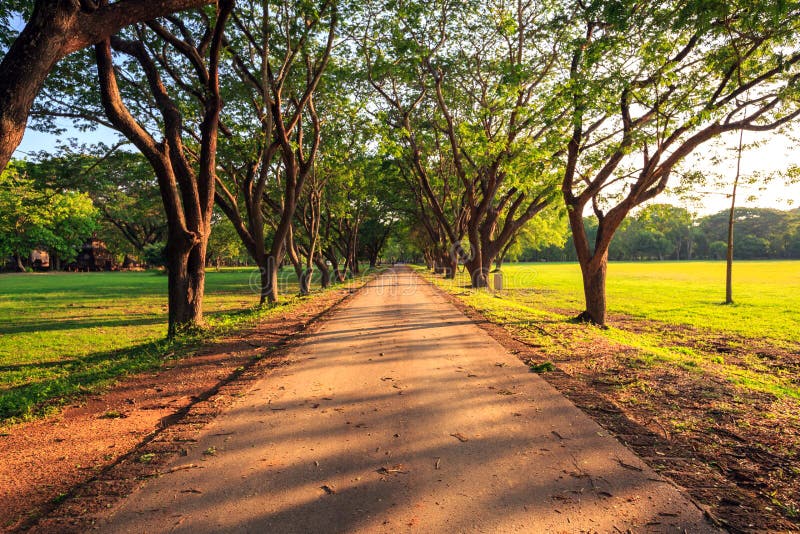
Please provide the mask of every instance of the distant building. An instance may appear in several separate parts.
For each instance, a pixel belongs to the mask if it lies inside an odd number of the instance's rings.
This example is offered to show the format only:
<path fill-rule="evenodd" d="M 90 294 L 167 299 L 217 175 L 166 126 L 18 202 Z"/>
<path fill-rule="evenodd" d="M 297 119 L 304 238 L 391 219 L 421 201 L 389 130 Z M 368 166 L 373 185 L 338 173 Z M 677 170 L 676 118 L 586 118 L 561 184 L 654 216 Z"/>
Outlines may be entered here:
<path fill-rule="evenodd" d="M 108 271 L 117 270 L 118 268 L 113 256 L 108 250 L 104 242 L 94 236 L 85 242 L 74 264 L 75 270 L 82 271 Z"/>
<path fill-rule="evenodd" d="M 141 264 L 134 258 L 126 254 L 122 266 L 122 270 L 144 270 Z"/>
<path fill-rule="evenodd" d="M 50 256 L 48 252 L 43 250 L 36 249 L 31 252 L 30 257 L 31 266 L 36 270 L 47 270 L 50 266 Z"/>

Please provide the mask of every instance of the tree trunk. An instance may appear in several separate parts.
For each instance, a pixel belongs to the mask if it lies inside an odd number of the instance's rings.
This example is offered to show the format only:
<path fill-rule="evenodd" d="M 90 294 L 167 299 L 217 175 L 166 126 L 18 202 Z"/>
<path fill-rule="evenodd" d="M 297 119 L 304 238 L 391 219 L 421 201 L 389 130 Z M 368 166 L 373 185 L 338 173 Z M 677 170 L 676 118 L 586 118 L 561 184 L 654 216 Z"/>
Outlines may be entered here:
<path fill-rule="evenodd" d="M 488 287 L 488 281 L 489 265 L 484 265 L 481 259 L 480 253 L 477 258 L 470 260 L 465 263 L 466 267 L 470 273 L 471 287 L 475 289 L 484 288 Z"/>
<path fill-rule="evenodd" d="M 14 257 L 15 263 L 15 267 L 17 272 L 25 272 L 25 267 L 22 261 L 22 256 L 19 254 L 15 254 Z"/>
<path fill-rule="evenodd" d="M 441 259 L 442 269 L 442 273 L 445 279 L 454 279 L 456 275 L 457 271 L 458 264 L 458 260 L 455 254 L 451 254 L 446 251 L 442 253 Z"/>
<path fill-rule="evenodd" d="M 201 240 L 194 245 L 184 243 L 168 245 L 167 255 L 169 315 L 168 324 L 168 336 L 172 337 L 190 331 L 203 325 L 202 303 L 204 294 L 205 266 L 205 243 Z"/>
<path fill-rule="evenodd" d="M 731 205 L 729 213 L 727 232 L 726 269 L 726 291 L 725 304 L 733 304 L 732 291 L 732 271 L 734 251 L 734 244 L 733 240 L 734 236 L 735 211 L 736 201 L 736 194 L 741 172 L 741 160 L 743 145 L 743 130 L 740 130 L 740 136 L 737 157 L 737 166 L 736 173 L 731 194 Z"/>
<path fill-rule="evenodd" d="M 315 259 L 315 264 L 317 268 L 321 272 L 320 283 L 322 288 L 329 288 L 331 281 L 331 276 L 330 271 L 327 265 L 324 260 L 319 259 Z"/>
<path fill-rule="evenodd" d="M 299 280 L 300 290 L 300 294 L 305 296 L 310 294 L 311 283 L 313 276 L 314 268 L 306 268 L 302 273 Z"/>
<path fill-rule="evenodd" d="M 272 303 L 277 302 L 278 292 L 278 277 L 280 266 L 274 255 L 270 255 L 267 259 L 267 264 L 265 269 L 262 269 L 262 273 L 261 277 L 262 281 L 262 291 L 261 304 Z"/>
<path fill-rule="evenodd" d="M 331 266 L 334 276 L 334 283 L 342 283 L 345 281 L 345 277 L 340 268 L 339 267 L 339 260 L 336 256 L 332 251 L 329 250 L 325 252 L 325 256 L 327 260 L 331 262 Z"/>
<path fill-rule="evenodd" d="M 594 258 L 586 264 L 581 264 L 583 280 L 586 309 L 578 317 L 579 320 L 596 324 L 601 326 L 605 326 L 606 316 L 606 293 L 605 289 L 607 268 L 608 255 L 607 250 L 603 255 L 598 258 Z"/>

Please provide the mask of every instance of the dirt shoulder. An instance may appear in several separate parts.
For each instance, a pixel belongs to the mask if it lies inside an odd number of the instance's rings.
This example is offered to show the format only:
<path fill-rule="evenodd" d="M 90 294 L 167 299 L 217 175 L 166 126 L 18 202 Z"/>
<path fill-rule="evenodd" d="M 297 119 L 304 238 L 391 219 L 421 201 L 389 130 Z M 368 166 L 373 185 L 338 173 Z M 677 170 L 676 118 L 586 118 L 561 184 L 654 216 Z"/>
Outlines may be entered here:
<path fill-rule="evenodd" d="M 796 400 L 747 390 L 732 383 L 680 365 L 650 365 L 638 356 L 638 349 L 605 339 L 594 327 L 550 320 L 546 325 L 529 324 L 523 332 L 518 325 L 500 326 L 454 295 L 436 288 L 450 301 L 494 338 L 524 361 L 536 364 L 553 361 L 556 369 L 541 375 L 574 403 L 633 450 L 655 470 L 686 489 L 698 505 L 720 526 L 734 532 L 800 532 L 800 518 L 796 501 L 800 492 L 800 411 Z M 739 349 L 747 340 L 709 337 L 706 333 L 675 328 L 670 334 L 671 344 L 681 337 L 683 345 L 708 357 L 723 353 L 727 361 L 737 357 Z M 796 365 L 797 355 L 758 341 L 755 351 L 775 364 L 790 368 Z M 611 323 L 632 333 L 668 329 L 665 325 L 629 317 L 613 317 Z M 558 339 L 558 343 L 536 343 L 541 336 Z"/>
<path fill-rule="evenodd" d="M 190 356 L 177 360 L 166 360 L 160 370 L 129 377 L 102 393 L 85 397 L 53 416 L 7 428 L 0 435 L 0 448 L 5 451 L 0 457 L 0 507 L 3 511 L 0 531 L 15 532 L 29 529 L 59 532 L 84 530 L 83 518 L 95 510 L 105 508 L 129 492 L 143 479 L 157 474 L 161 466 L 174 456 L 182 454 L 185 445 L 193 441 L 196 433 L 256 379 L 273 369 L 287 364 L 286 354 L 316 323 L 349 297 L 354 290 L 342 288 L 315 295 L 292 309 L 264 320 L 257 325 L 198 347 Z"/>

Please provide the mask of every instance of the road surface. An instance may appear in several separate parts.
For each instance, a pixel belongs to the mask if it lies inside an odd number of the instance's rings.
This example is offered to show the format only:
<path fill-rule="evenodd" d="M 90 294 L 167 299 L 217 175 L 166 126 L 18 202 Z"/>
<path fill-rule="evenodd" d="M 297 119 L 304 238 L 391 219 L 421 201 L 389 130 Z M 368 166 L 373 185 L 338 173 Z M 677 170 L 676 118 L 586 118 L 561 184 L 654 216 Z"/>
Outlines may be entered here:
<path fill-rule="evenodd" d="M 199 465 L 150 480 L 125 500 L 99 528 L 106 532 L 255 532 L 263 533 L 326 532 L 627 532 L 716 532 L 683 493 L 656 473 L 456 309 L 431 286 L 407 269 L 384 273 L 355 296 L 294 352 L 292 364 L 259 381 L 245 397 L 204 429 L 187 456 L 176 458 L 174 466 Z"/>

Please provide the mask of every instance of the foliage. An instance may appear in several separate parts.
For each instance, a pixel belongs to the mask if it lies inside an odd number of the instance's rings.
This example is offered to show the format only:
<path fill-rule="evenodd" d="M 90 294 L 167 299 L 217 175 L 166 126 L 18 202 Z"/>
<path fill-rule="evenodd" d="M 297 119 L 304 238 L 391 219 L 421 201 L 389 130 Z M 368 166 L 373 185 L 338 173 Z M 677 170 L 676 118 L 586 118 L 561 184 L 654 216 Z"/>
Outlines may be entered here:
<path fill-rule="evenodd" d="M 88 195 L 70 191 L 60 192 L 44 188 L 37 188 L 35 182 L 28 177 L 24 165 L 11 164 L 0 176 L 0 257 L 11 255 L 22 257 L 28 256 L 32 250 L 39 248 L 46 249 L 63 260 L 70 261 L 75 258 L 82 243 L 97 227 L 97 211 Z"/>
<path fill-rule="evenodd" d="M 698 217 L 683 208 L 664 204 L 655 204 L 640 210 L 623 223 L 609 249 L 609 259 L 615 261 L 648 260 L 685 260 L 724 259 L 726 254 L 727 210 L 704 217 Z M 734 253 L 736 259 L 800 259 L 800 209 L 786 211 L 764 208 L 738 208 L 736 218 L 736 231 L 734 235 Z M 563 224 L 556 229 L 561 233 L 561 242 L 556 244 L 520 245 L 508 259 L 523 261 L 576 261 L 575 249 L 568 229 Z M 594 241 L 597 230 L 597 220 L 592 217 L 586 217 L 584 223 L 590 242 Z"/>
<path fill-rule="evenodd" d="M 90 196 L 101 215 L 100 237 L 117 253 L 123 252 L 141 258 L 146 246 L 164 240 L 166 236 L 166 221 L 157 182 L 151 167 L 141 154 L 122 150 L 120 145 L 109 147 L 102 143 L 94 146 L 78 145 L 74 141 L 62 145 L 54 156 L 44 152 L 38 154 L 35 161 L 26 163 L 26 172 L 39 186 L 59 190 L 71 190 L 83 192 Z"/>

